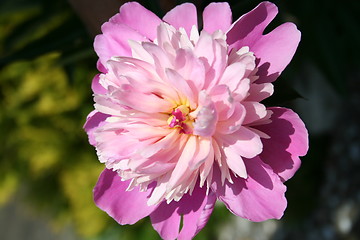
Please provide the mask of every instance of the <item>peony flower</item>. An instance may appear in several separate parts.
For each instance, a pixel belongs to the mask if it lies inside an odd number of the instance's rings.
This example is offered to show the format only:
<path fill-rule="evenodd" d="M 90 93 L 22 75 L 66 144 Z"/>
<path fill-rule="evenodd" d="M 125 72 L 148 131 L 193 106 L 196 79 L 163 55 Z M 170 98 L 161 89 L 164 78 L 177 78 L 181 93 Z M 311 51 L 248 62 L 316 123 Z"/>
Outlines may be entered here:
<path fill-rule="evenodd" d="M 95 38 L 94 48 L 99 57 L 98 69 L 102 72 L 94 78 L 92 85 L 94 94 L 95 110 L 89 114 L 84 127 L 88 134 L 90 143 L 95 146 L 99 161 L 107 167 L 102 173 L 94 190 L 95 203 L 120 224 L 132 224 L 149 215 L 153 226 L 163 239 L 191 239 L 204 227 L 218 198 L 235 215 L 254 221 L 262 221 L 273 218 L 280 219 L 287 205 L 284 182 L 293 176 L 301 164 L 299 157 L 305 155 L 308 147 L 307 130 L 297 114 L 286 108 L 264 106 L 261 101 L 273 94 L 273 83 L 293 57 L 300 40 L 300 33 L 293 23 L 285 23 L 264 36 L 264 30 L 277 13 L 277 7 L 269 2 L 263 2 L 233 23 L 230 7 L 227 3 L 210 3 L 203 12 L 203 29 L 199 32 L 196 8 L 191 2 L 179 5 L 166 14 L 162 20 L 136 2 L 123 4 L 118 13 L 102 26 L 102 33 Z"/>

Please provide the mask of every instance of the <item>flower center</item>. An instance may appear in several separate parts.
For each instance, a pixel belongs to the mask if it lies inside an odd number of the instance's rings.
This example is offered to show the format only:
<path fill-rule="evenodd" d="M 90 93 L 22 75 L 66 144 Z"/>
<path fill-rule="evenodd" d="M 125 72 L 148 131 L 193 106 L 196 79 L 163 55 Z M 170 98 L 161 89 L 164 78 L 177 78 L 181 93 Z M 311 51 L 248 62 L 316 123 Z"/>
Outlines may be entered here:
<path fill-rule="evenodd" d="M 192 134 L 193 130 L 193 124 L 194 120 L 189 116 L 190 108 L 184 105 L 180 105 L 172 111 L 171 115 L 167 121 L 168 124 L 170 128 L 180 128 L 180 133 L 191 134 Z"/>

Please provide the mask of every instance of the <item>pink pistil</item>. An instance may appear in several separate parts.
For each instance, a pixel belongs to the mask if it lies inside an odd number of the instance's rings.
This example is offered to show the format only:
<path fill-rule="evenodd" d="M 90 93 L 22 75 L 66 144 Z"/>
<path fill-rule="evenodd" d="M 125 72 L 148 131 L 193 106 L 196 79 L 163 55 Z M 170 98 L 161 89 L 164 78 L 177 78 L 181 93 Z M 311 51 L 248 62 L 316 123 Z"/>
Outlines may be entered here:
<path fill-rule="evenodd" d="M 178 126 L 182 127 L 181 126 L 182 122 L 186 119 L 180 109 L 175 109 L 177 110 L 172 111 L 172 115 L 173 117 L 169 125 L 172 128 Z"/>
<path fill-rule="evenodd" d="M 188 120 L 187 119 L 185 114 L 179 109 L 176 109 L 172 111 L 172 118 L 170 123 L 169 124 L 170 127 L 172 128 L 176 127 L 180 127 L 180 133 L 191 134 L 192 132 L 192 128 L 187 125 L 184 121 Z"/>

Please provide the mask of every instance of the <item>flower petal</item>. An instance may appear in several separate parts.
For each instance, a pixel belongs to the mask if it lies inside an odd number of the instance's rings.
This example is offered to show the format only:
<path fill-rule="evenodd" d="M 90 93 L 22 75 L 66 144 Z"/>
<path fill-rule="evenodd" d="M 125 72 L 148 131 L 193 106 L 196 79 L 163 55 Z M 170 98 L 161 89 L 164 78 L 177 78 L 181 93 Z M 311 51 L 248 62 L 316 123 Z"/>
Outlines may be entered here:
<path fill-rule="evenodd" d="M 263 118 L 267 115 L 267 111 L 265 106 L 262 104 L 258 102 L 257 102 L 245 101 L 247 102 L 242 102 L 242 105 L 245 107 L 246 111 L 246 115 L 243 124 L 250 124 L 259 120 Z"/>
<path fill-rule="evenodd" d="M 278 10 L 275 4 L 268 2 L 262 2 L 254 9 L 237 20 L 227 34 L 227 41 L 231 48 L 239 49 L 244 46 L 249 46 L 250 51 L 254 52 L 259 61 L 257 66 L 259 70 L 258 73 L 259 79 L 257 83 L 271 82 L 275 80 L 289 63 L 295 52 L 299 43 L 301 34 L 293 23 L 286 23 L 278 27 L 271 32 L 265 35 L 263 33 L 268 24 L 272 21 L 277 14 Z"/>
<path fill-rule="evenodd" d="M 212 212 L 216 199 L 215 195 L 211 192 L 206 196 L 206 189 L 196 186 L 192 194 L 185 194 L 179 202 L 173 201 L 169 204 L 162 202 L 159 206 L 150 216 L 154 228 L 164 240 L 179 238 L 177 239 L 192 239 L 206 224 Z M 183 217 L 183 226 L 179 234 L 179 231 L 181 217 Z"/>
<path fill-rule="evenodd" d="M 158 25 L 163 21 L 159 18 L 153 13 L 136 2 L 128 2 L 121 6 L 119 15 L 118 13 L 110 19 L 110 23 L 111 22 L 118 24 L 124 24 L 135 30 L 144 36 L 153 41 L 156 37 L 156 29 Z"/>
<path fill-rule="evenodd" d="M 225 32 L 230 28 L 232 20 L 232 13 L 229 4 L 226 2 L 220 2 L 218 3 L 211 3 L 204 9 L 203 14 L 203 20 L 204 30 L 211 34 L 217 30 L 221 30 Z"/>
<path fill-rule="evenodd" d="M 191 29 L 194 24 L 197 28 L 197 11 L 195 5 L 191 3 L 185 3 L 180 5 L 179 5 L 174 8 L 167 13 L 163 18 L 163 20 L 173 26 L 177 29 L 181 27 L 183 27 L 186 31 L 189 37 L 190 37 Z"/>
<path fill-rule="evenodd" d="M 175 68 L 180 75 L 189 82 L 189 84 L 192 88 L 196 89 L 196 92 L 200 92 L 203 89 L 205 81 L 205 68 L 203 64 L 193 53 L 193 52 L 185 50 L 186 49 L 181 49 L 177 50 L 177 55 L 175 61 L 175 65 L 174 63 Z"/>
<path fill-rule="evenodd" d="M 153 212 L 150 216 L 151 221 L 154 228 L 164 240 L 171 240 L 176 239 L 179 233 L 180 223 L 181 217 L 176 210 L 177 210 L 178 207 L 174 201 L 172 203 L 168 204 L 164 200 L 159 206 L 157 210 Z"/>
<path fill-rule="evenodd" d="M 178 239 L 183 240 L 192 238 L 206 225 L 211 215 L 215 205 L 216 201 L 216 195 L 210 191 L 208 195 L 206 195 L 204 200 L 200 208 L 196 211 L 184 215 L 183 218 L 184 224 L 182 229 L 180 232 Z M 194 204 L 194 200 L 201 199 L 203 194 L 204 190 L 197 192 L 195 189 L 193 193 L 189 198 L 190 204 Z M 201 188 L 196 188 L 199 189 Z"/>
<path fill-rule="evenodd" d="M 199 102 L 200 106 L 198 108 L 200 109 L 196 117 L 196 120 L 193 125 L 194 125 L 194 134 L 201 136 L 207 137 L 213 135 L 216 129 L 216 125 L 218 118 L 218 114 L 215 105 L 212 101 L 209 95 L 207 95 L 205 91 L 201 91 L 199 94 Z"/>
<path fill-rule="evenodd" d="M 227 42 L 232 48 L 239 49 L 244 46 L 249 46 L 251 51 L 253 45 L 261 36 L 267 26 L 274 18 L 277 14 L 278 10 L 275 4 L 268 2 L 262 2 L 255 8 L 251 11 L 245 14 L 235 21 L 227 33 Z"/>
<path fill-rule="evenodd" d="M 263 148 L 261 139 L 260 138 L 257 134 L 247 128 L 242 126 L 239 130 L 231 134 L 219 136 L 223 142 L 224 146 L 226 147 L 231 146 L 236 153 L 246 158 L 252 158 L 262 152 L 262 148 Z"/>
<path fill-rule="evenodd" d="M 301 163 L 299 157 L 305 155 L 308 149 L 308 134 L 304 124 L 296 113 L 289 109 L 283 108 L 269 108 L 273 113 L 271 117 L 271 123 L 254 127 L 270 136 L 270 139 L 263 139 L 263 143 L 264 147 L 260 157 L 265 163 L 269 164 L 274 171 L 276 173 L 285 181 L 292 177 L 299 167 Z"/>
<path fill-rule="evenodd" d="M 97 35 L 94 41 L 94 47 L 96 52 L 99 57 L 101 65 L 106 67 L 106 63 L 111 57 L 118 56 L 131 56 L 132 54 L 130 46 L 127 41 L 130 39 L 138 41 L 145 41 L 146 39 L 144 36 L 127 26 L 122 24 L 115 24 L 111 22 L 106 22 L 101 27 L 103 34 Z"/>
<path fill-rule="evenodd" d="M 260 83 L 271 82 L 275 80 L 281 73 L 289 63 L 294 55 L 300 41 L 301 35 L 295 24 L 291 23 L 284 23 L 275 29 L 271 32 L 263 36 L 253 45 L 251 49 L 259 60 L 258 66 L 258 70 L 257 74 L 260 78 L 255 82 Z"/>
<path fill-rule="evenodd" d="M 246 99 L 246 101 L 254 101 L 259 102 L 269 97 L 273 94 L 274 90 L 273 84 L 269 83 L 264 83 L 260 84 L 254 83 L 250 85 L 249 94 L 249 95 Z"/>
<path fill-rule="evenodd" d="M 188 98 L 188 99 L 190 102 L 190 106 L 193 107 L 195 106 L 195 97 L 193 89 L 190 87 L 188 82 L 176 71 L 168 68 L 169 69 L 165 69 L 165 71 L 167 78 L 168 82 L 175 88 L 179 91 L 179 93 L 180 97 L 184 99 Z"/>
<path fill-rule="evenodd" d="M 248 177 L 246 180 L 241 178 L 235 177 L 232 178 L 234 182 L 233 185 L 226 180 L 224 185 L 221 184 L 221 179 L 220 172 L 218 167 L 214 167 L 213 180 L 212 189 L 220 200 L 225 203 L 226 207 L 234 214 L 255 222 L 263 221 L 274 218 L 280 219 L 282 216 L 287 204 L 285 196 L 286 187 L 285 186 L 277 175 L 271 170 L 269 166 L 265 164 L 258 158 L 253 158 L 245 161 L 246 168 L 248 173 Z"/>
<path fill-rule="evenodd" d="M 94 132 L 100 125 L 101 127 L 101 123 L 104 122 L 109 115 L 105 114 L 102 113 L 95 110 L 94 109 L 87 117 L 87 119 L 83 127 L 87 133 L 88 135 L 89 143 L 94 146 L 96 145 L 95 136 L 94 137 Z"/>
<path fill-rule="evenodd" d="M 206 73 L 205 84 L 204 89 L 212 90 L 210 89 L 217 85 L 220 76 L 221 76 L 227 65 L 228 55 L 228 50 L 224 39 L 214 39 L 213 36 L 204 31 L 202 31 L 199 39 L 194 48 L 194 53 L 197 57 L 203 61 Z"/>
<path fill-rule="evenodd" d="M 95 75 L 95 76 L 92 81 L 91 87 L 93 92 L 97 94 L 104 94 L 106 93 L 106 89 L 99 83 L 100 78 L 100 74 L 99 74 Z"/>
<path fill-rule="evenodd" d="M 188 139 L 185 146 L 184 147 L 181 152 L 181 154 L 179 157 L 178 162 L 172 173 L 167 186 L 167 190 L 170 191 L 180 185 L 188 179 L 190 177 L 189 176 L 194 172 L 189 169 L 188 168 L 189 164 L 192 160 L 196 152 L 197 148 L 197 136 L 191 135 Z"/>
<path fill-rule="evenodd" d="M 239 130 L 242 124 L 246 114 L 246 111 L 243 105 L 239 103 L 235 103 L 234 105 L 234 109 L 233 113 L 228 119 L 224 119 L 224 121 L 219 121 L 217 124 L 217 132 L 218 132 L 225 135 L 234 133 L 235 131 Z"/>
<path fill-rule="evenodd" d="M 247 174 L 245 165 L 243 160 L 241 156 L 237 153 L 235 149 L 231 148 L 233 147 L 231 146 L 224 148 L 224 152 L 226 157 L 226 161 L 229 167 L 233 172 L 235 174 L 240 177 L 245 179 L 247 178 Z"/>
<path fill-rule="evenodd" d="M 121 181 L 121 180 L 117 173 L 107 169 L 105 169 L 100 176 L 98 181 L 94 189 L 94 200 L 97 206 L 101 209 L 106 212 L 120 224 L 133 224 L 152 213 L 156 209 L 158 205 L 148 206 L 146 202 L 150 195 L 152 188 L 150 188 L 144 192 L 139 192 L 139 187 L 135 187 L 132 191 L 126 191 L 130 181 Z"/>
<path fill-rule="evenodd" d="M 136 110 L 147 113 L 169 112 L 173 108 L 173 104 L 159 97 L 154 94 L 145 94 L 140 92 L 128 84 L 124 84 L 119 88 L 114 90 L 111 94 L 117 99 L 119 103 Z"/>

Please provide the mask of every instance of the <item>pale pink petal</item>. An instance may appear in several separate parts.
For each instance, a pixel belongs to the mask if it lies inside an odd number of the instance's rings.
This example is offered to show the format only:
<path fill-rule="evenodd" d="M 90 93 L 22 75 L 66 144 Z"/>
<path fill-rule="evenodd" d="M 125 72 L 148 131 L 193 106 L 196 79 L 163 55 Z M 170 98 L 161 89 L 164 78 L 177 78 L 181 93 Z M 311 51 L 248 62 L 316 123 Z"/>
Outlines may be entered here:
<path fill-rule="evenodd" d="M 257 222 L 274 218 L 279 219 L 281 218 L 286 207 L 287 203 L 285 196 L 286 186 L 283 184 L 278 175 L 273 172 L 269 166 L 264 163 L 258 158 L 253 158 L 245 161 L 246 168 L 248 173 L 248 178 L 246 179 L 235 177 L 232 178 L 234 182 L 233 184 L 226 181 L 224 187 L 221 183 L 221 177 L 218 167 L 214 167 L 214 181 L 212 188 L 218 197 L 227 207 L 232 213 L 246 219 Z"/>
<path fill-rule="evenodd" d="M 262 142 L 259 136 L 255 133 L 247 128 L 242 126 L 239 130 L 231 134 L 226 135 L 222 135 L 218 136 L 222 139 L 226 147 L 231 146 L 236 153 L 246 158 L 252 158 L 262 152 L 263 147 Z"/>
<path fill-rule="evenodd" d="M 199 166 L 206 160 L 207 160 L 209 155 L 210 155 L 212 146 L 211 142 L 212 142 L 211 138 L 196 137 L 196 143 L 197 147 L 196 151 L 192 159 L 190 160 L 189 165 L 189 169 L 194 170 L 198 169 Z"/>
<path fill-rule="evenodd" d="M 227 85 L 215 85 L 211 90 L 210 94 L 215 106 L 218 113 L 218 120 L 221 121 L 227 121 L 233 114 L 235 110 L 235 107 L 236 103 L 234 103 L 234 100 L 231 92 Z"/>
<path fill-rule="evenodd" d="M 262 104 L 258 102 L 254 102 L 246 101 L 247 102 L 242 102 L 242 104 L 245 108 L 246 110 L 246 114 L 245 118 L 243 122 L 244 126 L 246 124 L 250 124 L 263 118 L 267 115 L 267 111 L 265 106 Z"/>
<path fill-rule="evenodd" d="M 139 60 L 152 64 L 154 63 L 154 61 L 152 57 L 144 48 L 141 43 L 136 41 L 130 40 L 128 42 L 131 48 L 132 52 L 132 57 Z"/>
<path fill-rule="evenodd" d="M 120 224 L 133 224 L 152 213 L 157 207 L 157 205 L 147 206 L 147 200 L 150 196 L 152 189 L 153 188 L 149 188 L 148 191 L 140 192 L 138 187 L 136 187 L 131 191 L 126 191 L 130 181 L 121 181 L 121 180 L 117 173 L 107 169 L 105 169 L 100 176 L 98 181 L 94 189 L 94 200 L 97 206 L 101 209 L 106 212 Z"/>
<path fill-rule="evenodd" d="M 238 176 L 242 178 L 247 178 L 247 173 L 246 168 L 244 162 L 242 158 L 237 152 L 236 150 L 231 147 L 233 146 L 228 146 L 223 149 L 226 157 L 226 161 L 229 167 L 233 172 L 236 176 Z"/>
<path fill-rule="evenodd" d="M 261 83 L 263 84 L 252 83 L 249 90 L 249 95 L 246 99 L 246 101 L 254 101 L 259 102 L 269 97 L 273 94 L 274 90 L 273 84 L 269 83 Z"/>
<path fill-rule="evenodd" d="M 159 205 L 159 206 L 150 216 L 154 229 L 159 233 L 162 238 L 166 240 L 175 239 L 183 240 L 192 239 L 206 224 L 212 212 L 216 199 L 213 193 L 206 194 L 206 189 L 204 188 L 195 187 L 192 195 L 185 194 L 179 202 L 172 201 L 169 205 L 164 202 Z M 183 227 L 179 231 L 181 218 L 183 218 Z"/>
<path fill-rule="evenodd" d="M 260 158 L 266 163 L 270 165 L 273 170 L 285 181 L 292 177 L 300 166 L 301 162 L 298 156 L 303 156 L 307 153 L 308 147 L 308 134 L 304 124 L 296 113 L 289 109 L 281 108 L 269 108 L 273 113 L 271 117 L 271 123 L 255 127 L 271 137 L 268 139 L 263 139 L 264 148 L 262 153 L 260 154 Z"/>
<path fill-rule="evenodd" d="M 156 186 L 153 191 L 151 196 L 148 201 L 148 205 L 152 205 L 154 204 L 161 203 L 164 199 L 165 194 L 166 196 L 166 186 L 171 174 L 171 172 L 169 171 L 158 178 L 156 182 Z"/>
<path fill-rule="evenodd" d="M 155 93 L 160 96 L 167 99 L 171 99 L 178 94 L 177 93 L 174 88 L 169 86 L 166 82 L 158 76 L 154 69 L 150 68 L 148 63 L 140 60 L 122 57 L 115 60 L 109 60 L 107 64 L 108 67 L 111 71 L 106 75 L 113 74 L 116 78 L 119 85 L 125 81 L 133 86 L 132 87 L 144 93 Z M 107 81 L 110 81 L 108 77 L 107 76 Z M 120 79 L 124 81 L 122 82 L 120 80 Z"/>
<path fill-rule="evenodd" d="M 155 44 L 150 42 L 143 42 L 142 45 L 143 48 L 151 55 L 154 60 L 154 62 L 158 62 L 160 64 L 161 68 L 168 68 L 172 66 L 171 63 L 169 56 L 166 53 L 162 48 Z"/>
<path fill-rule="evenodd" d="M 106 163 L 107 167 L 117 169 L 113 164 L 117 164 L 124 159 L 128 159 L 130 157 L 136 152 L 138 148 L 141 148 L 151 143 L 151 140 L 147 141 L 141 141 L 137 139 L 124 135 L 123 129 L 116 127 L 116 124 L 112 123 L 106 123 L 95 131 L 94 134 L 96 141 L 96 146 L 97 152 L 100 162 Z"/>
<path fill-rule="evenodd" d="M 106 93 L 106 89 L 99 83 L 100 78 L 100 74 L 98 74 L 93 78 L 91 87 L 93 92 L 97 94 L 104 94 Z"/>
<path fill-rule="evenodd" d="M 169 83 L 178 90 L 181 95 L 181 97 L 185 99 L 186 99 L 187 97 L 190 102 L 191 107 L 193 107 L 195 103 L 196 99 L 195 100 L 195 95 L 193 90 L 196 90 L 190 87 L 188 82 L 176 71 L 172 69 L 165 69 L 166 76 Z"/>
<path fill-rule="evenodd" d="M 142 156 L 147 158 L 152 156 L 161 150 L 170 146 L 173 146 L 174 143 L 179 140 L 180 137 L 178 131 L 173 130 L 166 135 L 163 135 L 164 137 L 157 141 L 157 142 L 146 147 L 138 150 L 138 153 Z"/>
<path fill-rule="evenodd" d="M 194 134 L 201 136 L 207 137 L 211 136 L 215 133 L 217 120 L 218 120 L 218 116 L 217 111 L 215 105 L 207 94 L 203 91 L 199 93 L 199 102 L 200 106 L 199 109 L 200 109 L 197 115 L 197 118 L 193 125 L 194 125 Z"/>
<path fill-rule="evenodd" d="M 97 128 L 101 126 L 102 124 L 106 119 L 110 115 L 104 114 L 102 113 L 95 110 L 94 109 L 87 117 L 87 119 L 83 127 L 87 133 L 88 135 L 88 139 L 90 144 L 94 146 L 96 145 L 95 137 L 94 136 L 94 132 Z"/>
<path fill-rule="evenodd" d="M 236 86 L 235 84 L 234 95 L 237 101 L 241 101 L 245 99 L 248 95 L 249 93 L 249 89 L 251 85 L 250 83 L 250 79 L 246 78 L 245 78 L 240 81 L 239 80 Z"/>
<path fill-rule="evenodd" d="M 158 25 L 163 21 L 159 18 L 153 13 L 145 8 L 137 2 L 128 2 L 121 6 L 119 15 L 118 13 L 110 19 L 110 23 L 111 22 L 118 24 L 124 24 L 135 30 L 149 39 L 153 41 L 156 37 L 156 29 Z"/>
<path fill-rule="evenodd" d="M 177 29 L 181 27 L 185 29 L 189 37 L 190 35 L 192 26 L 195 25 L 197 28 L 197 11 L 195 5 L 191 3 L 185 3 L 180 5 L 179 5 L 174 8 L 167 13 L 163 18 L 163 20 L 173 26 Z"/>
<path fill-rule="evenodd" d="M 106 66 L 106 62 L 112 57 L 123 56 L 132 56 L 130 45 L 128 43 L 129 39 L 140 41 L 145 41 L 146 39 L 144 36 L 127 26 L 122 24 L 116 24 L 109 22 L 107 22 L 102 25 L 102 34 L 96 36 L 94 42 L 94 47 L 96 52 L 99 57 L 100 61 L 103 66 Z"/>
<path fill-rule="evenodd" d="M 241 17 L 233 26 L 227 35 L 227 41 L 231 47 L 238 49 L 244 46 L 249 46 L 251 51 L 255 53 L 256 58 L 260 60 L 257 66 L 259 70 L 257 74 L 259 75 L 258 83 L 271 82 L 275 80 L 289 63 L 293 56 L 296 50 L 300 40 L 301 34 L 293 23 L 286 23 L 278 27 L 271 32 L 265 35 L 262 35 L 265 28 L 276 15 L 278 11 L 276 6 L 269 2 L 262 2 L 255 9 Z"/>
<path fill-rule="evenodd" d="M 197 136 L 189 136 L 185 146 L 182 150 L 179 157 L 178 162 L 175 168 L 172 173 L 170 178 L 168 182 L 167 189 L 170 190 L 177 187 L 178 186 L 184 182 L 184 181 L 194 172 L 189 169 L 188 168 L 190 162 L 195 154 L 197 150 L 197 146 L 196 142 L 197 140 Z"/>
<path fill-rule="evenodd" d="M 209 33 L 211 34 L 215 31 L 220 30 L 224 32 L 225 32 L 230 28 L 232 20 L 232 13 L 229 4 L 226 2 L 221 2 L 217 3 L 211 3 L 204 9 L 203 14 L 203 25 L 204 25 L 203 29 Z"/>
<path fill-rule="evenodd" d="M 201 34 L 199 39 L 195 46 L 194 53 L 198 58 L 202 60 L 205 68 L 206 74 L 206 80 L 204 88 L 210 90 L 213 86 L 217 85 L 220 76 L 221 76 L 227 65 L 228 55 L 227 57 L 228 50 L 225 42 L 222 38 L 221 40 L 217 39 L 216 42 L 211 35 L 203 31 Z"/>
<path fill-rule="evenodd" d="M 94 99 L 95 103 L 94 106 L 96 110 L 105 114 L 118 116 L 116 115 L 121 115 L 121 111 L 125 110 L 124 109 L 124 106 L 118 103 L 117 101 L 110 97 L 106 95 L 100 95 L 94 94 Z"/>
<path fill-rule="evenodd" d="M 217 132 L 225 135 L 227 134 L 231 134 L 240 129 L 241 126 L 244 120 L 246 113 L 245 107 L 242 104 L 238 103 L 234 103 L 234 111 L 232 115 L 227 119 L 222 119 L 225 121 L 219 121 L 217 124 Z"/>
<path fill-rule="evenodd" d="M 177 51 L 177 55 L 176 57 L 174 66 L 178 73 L 182 75 L 183 78 L 187 80 L 189 85 L 197 92 L 199 92 L 203 89 L 205 81 L 205 68 L 202 62 L 195 56 L 193 52 L 185 50 L 186 49 L 180 49 Z"/>
<path fill-rule="evenodd" d="M 209 154 L 207 158 L 204 162 L 200 167 L 199 169 L 200 181 L 200 187 L 204 187 L 203 186 L 206 180 L 207 181 L 211 182 L 212 168 L 215 158 L 214 147 L 212 143 L 211 142 L 211 146 Z M 212 142 L 214 141 L 213 139 Z M 209 188 L 209 185 L 208 186 Z"/>
<path fill-rule="evenodd" d="M 219 80 L 219 84 L 224 84 L 228 85 L 231 91 L 234 91 L 237 87 L 240 82 L 243 78 L 245 73 L 246 68 L 245 70 L 246 65 L 245 65 L 241 62 L 237 62 L 227 66 L 227 67 L 223 73 L 223 74 L 220 81 Z"/>
<path fill-rule="evenodd" d="M 110 94 L 116 98 L 119 103 L 136 110 L 147 113 L 168 112 L 173 108 L 173 104 L 159 97 L 154 94 L 146 94 L 139 92 L 130 85 L 123 84 L 120 88 L 116 89 Z"/>

